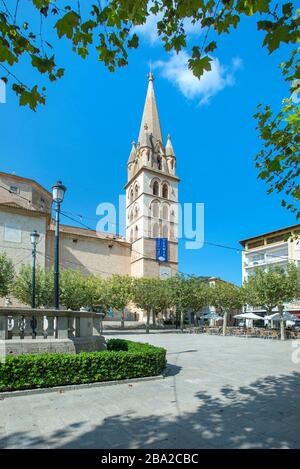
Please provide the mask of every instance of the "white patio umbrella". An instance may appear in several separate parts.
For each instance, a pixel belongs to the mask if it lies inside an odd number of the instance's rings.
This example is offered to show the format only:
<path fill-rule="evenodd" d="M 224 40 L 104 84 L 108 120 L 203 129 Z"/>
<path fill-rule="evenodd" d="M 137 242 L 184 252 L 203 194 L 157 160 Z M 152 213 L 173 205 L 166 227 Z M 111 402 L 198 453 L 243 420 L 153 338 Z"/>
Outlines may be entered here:
<path fill-rule="evenodd" d="M 250 312 L 248 313 L 243 313 L 235 315 L 234 318 L 239 319 L 246 319 L 257 320 L 261 320 L 264 318 L 260 316 L 255 314 L 255 313 Z"/>
<path fill-rule="evenodd" d="M 216 321 L 220 320 L 223 320 L 223 317 L 216 314 L 212 314 L 212 315 L 208 318 Z"/>
<path fill-rule="evenodd" d="M 296 321 L 297 318 L 292 314 L 288 312 L 283 312 L 282 316 L 280 313 L 275 313 L 271 315 L 267 316 L 264 317 L 264 319 L 276 321 L 280 321 L 282 319 L 285 321 Z"/>
<path fill-rule="evenodd" d="M 211 313 L 207 313 L 203 315 L 204 319 L 209 319 L 217 321 L 218 320 L 223 320 L 223 317 L 222 317 L 215 313 L 209 312 Z"/>

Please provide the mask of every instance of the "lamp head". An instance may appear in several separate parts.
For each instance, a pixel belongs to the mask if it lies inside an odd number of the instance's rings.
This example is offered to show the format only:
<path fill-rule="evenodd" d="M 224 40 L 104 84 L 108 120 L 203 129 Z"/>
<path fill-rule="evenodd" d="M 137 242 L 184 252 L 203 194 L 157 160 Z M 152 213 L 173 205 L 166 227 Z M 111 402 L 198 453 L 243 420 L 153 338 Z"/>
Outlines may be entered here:
<path fill-rule="evenodd" d="M 31 242 L 32 246 L 36 246 L 38 242 L 40 235 L 35 229 L 30 235 Z"/>
<path fill-rule="evenodd" d="M 53 202 L 60 203 L 63 201 L 65 192 L 66 192 L 66 188 L 62 183 L 61 181 L 57 181 L 52 187 Z"/>

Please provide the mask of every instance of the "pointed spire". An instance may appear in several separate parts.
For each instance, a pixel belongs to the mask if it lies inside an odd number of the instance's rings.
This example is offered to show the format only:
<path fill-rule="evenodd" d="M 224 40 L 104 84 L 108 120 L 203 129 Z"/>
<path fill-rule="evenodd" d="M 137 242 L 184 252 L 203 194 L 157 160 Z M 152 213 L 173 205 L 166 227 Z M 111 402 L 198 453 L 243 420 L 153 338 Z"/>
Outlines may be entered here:
<path fill-rule="evenodd" d="M 144 108 L 138 141 L 141 146 L 141 141 L 143 137 L 145 124 L 147 125 L 148 134 L 152 135 L 153 142 L 154 146 L 158 139 L 163 143 L 158 113 L 154 91 L 153 83 L 154 79 L 154 75 L 151 71 L 148 75 L 148 88 Z"/>
<path fill-rule="evenodd" d="M 171 157 L 175 157 L 175 155 L 171 140 L 170 134 L 168 134 L 166 148 L 166 156 L 169 157 L 167 156 Z"/>
<path fill-rule="evenodd" d="M 134 140 L 132 143 L 132 146 L 128 161 L 128 164 L 134 162 L 136 157 L 136 144 Z"/>

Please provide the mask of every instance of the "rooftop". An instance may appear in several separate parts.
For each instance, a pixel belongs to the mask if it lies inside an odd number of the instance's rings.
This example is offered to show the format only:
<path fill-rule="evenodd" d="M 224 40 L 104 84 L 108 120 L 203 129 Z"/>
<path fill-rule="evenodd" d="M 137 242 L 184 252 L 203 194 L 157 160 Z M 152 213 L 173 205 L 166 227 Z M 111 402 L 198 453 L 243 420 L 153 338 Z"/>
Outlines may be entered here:
<path fill-rule="evenodd" d="M 300 224 L 296 224 L 294 225 L 293 225 L 275 230 L 258 235 L 245 239 L 239 241 L 239 242 L 243 247 L 249 241 L 255 240 L 257 239 L 266 237 L 271 235 L 285 233 L 291 231 L 300 230 Z"/>
<path fill-rule="evenodd" d="M 41 185 L 39 183 L 32 179 L 19 176 L 13 173 L 10 173 L 0 172 L 0 178 L 3 177 L 8 178 L 21 182 L 35 185 L 36 186 L 41 190 L 44 191 L 52 200 L 52 194 L 46 189 Z"/>
<path fill-rule="evenodd" d="M 130 244 L 123 237 L 119 236 L 116 235 L 112 233 L 100 232 L 95 230 L 68 225 L 60 224 L 60 233 L 64 233 L 71 234 L 88 237 L 92 238 L 96 238 L 104 240 L 105 239 L 111 241 L 121 242 L 124 244 Z M 52 224 L 48 227 L 51 231 L 55 231 L 55 226 L 56 225 Z"/>

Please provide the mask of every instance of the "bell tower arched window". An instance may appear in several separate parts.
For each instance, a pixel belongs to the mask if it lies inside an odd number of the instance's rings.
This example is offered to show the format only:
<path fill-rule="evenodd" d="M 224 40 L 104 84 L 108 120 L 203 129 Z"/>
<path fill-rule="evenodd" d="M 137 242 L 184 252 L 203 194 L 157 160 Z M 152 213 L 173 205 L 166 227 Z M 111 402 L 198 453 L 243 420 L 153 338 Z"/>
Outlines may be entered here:
<path fill-rule="evenodd" d="M 157 218 L 159 217 L 159 209 L 160 205 L 159 202 L 155 201 L 153 201 L 151 205 L 151 216 Z"/>
<path fill-rule="evenodd" d="M 137 204 L 135 204 L 134 209 L 134 217 L 137 218 L 139 210 L 139 208 Z"/>
<path fill-rule="evenodd" d="M 162 197 L 164 198 L 168 198 L 168 186 L 165 182 L 165 184 L 163 184 L 162 193 Z"/>
<path fill-rule="evenodd" d="M 169 218 L 169 208 L 167 204 L 164 204 L 163 207 L 162 213 L 162 217 L 164 220 L 168 220 Z"/>
<path fill-rule="evenodd" d="M 154 181 L 153 186 L 153 195 L 159 195 L 159 183 L 156 181 Z"/>

